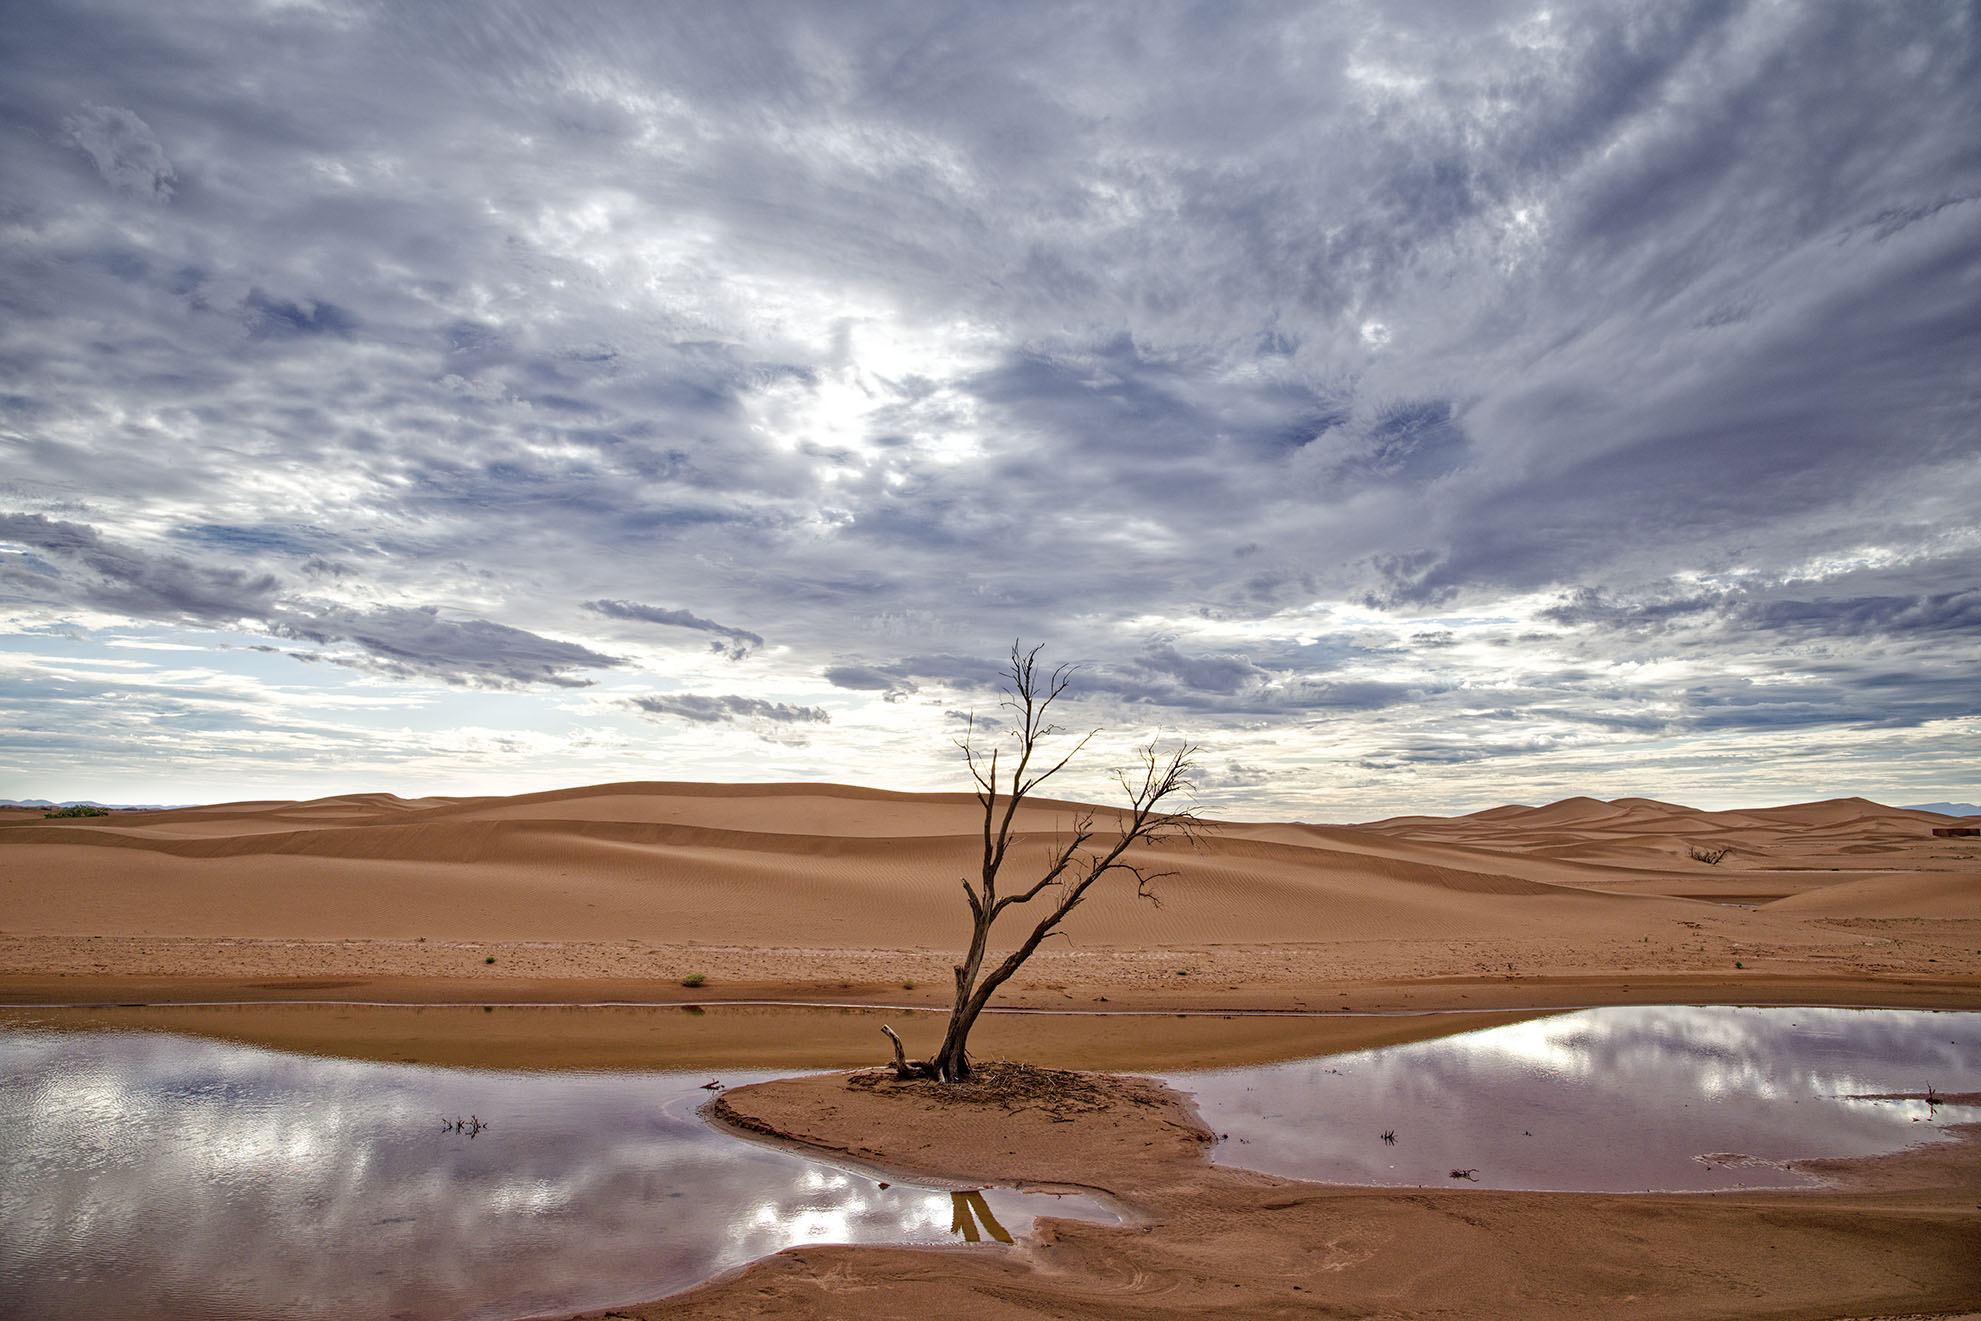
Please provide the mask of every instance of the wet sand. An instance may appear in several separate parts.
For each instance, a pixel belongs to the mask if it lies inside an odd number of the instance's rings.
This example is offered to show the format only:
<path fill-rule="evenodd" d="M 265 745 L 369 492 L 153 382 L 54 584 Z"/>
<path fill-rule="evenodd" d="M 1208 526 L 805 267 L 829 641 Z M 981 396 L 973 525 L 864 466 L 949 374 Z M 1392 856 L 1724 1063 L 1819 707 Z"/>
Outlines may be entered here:
<path fill-rule="evenodd" d="M 1387 1191 L 1306 1184 L 1207 1163 L 1209 1138 L 1184 1099 L 1145 1079 L 1111 1078 L 1104 1106 L 932 1103 L 925 1084 L 865 1086 L 857 1076 L 825 1075 L 739 1089 L 722 1097 L 716 1117 L 745 1131 L 911 1173 L 1002 1182 L 1075 1184 L 1114 1196 L 1133 1217 L 1121 1227 L 1043 1220 L 1031 1241 L 1005 1251 L 800 1248 L 685 1295 L 592 1316 L 917 1318 L 947 1314 L 1000 1318 L 1380 1316 L 1387 1317 L 1865 1317 L 1970 1315 L 1981 1297 L 1981 1131 L 1932 1151 L 1853 1163 L 1812 1162 L 1837 1182 L 1824 1192 L 1625 1196 L 1428 1190 Z"/>
<path fill-rule="evenodd" d="M 115 987 L 104 1003 L 81 1006 L 21 1003 L 0 1007 L 0 1023 L 82 1029 L 171 1031 L 302 1053 L 392 1062 L 504 1069 L 845 1069 L 883 1063 L 890 1053 L 880 1025 L 893 1025 L 915 1050 L 938 1041 L 946 1012 L 929 1005 L 725 1003 L 709 1000 L 626 1004 L 638 986 L 600 986 L 571 1004 L 544 1001 L 574 988 L 557 984 L 513 988 L 516 997 L 429 1003 L 341 1003 L 306 998 L 269 999 L 266 989 L 232 984 L 173 988 L 161 999 L 155 985 Z M 1981 988 L 1924 983 L 1870 984 L 1844 980 L 1783 982 L 1746 996 L 1704 979 L 1647 982 L 1362 984 L 1341 993 L 1365 1008 L 1277 1012 L 1224 1005 L 1201 1009 L 1176 1002 L 1141 1008 L 1114 1003 L 1077 1011 L 988 1012 L 972 1037 L 978 1054 L 1057 1067 L 1129 1072 L 1238 1067 L 1417 1041 L 1595 1004 L 1781 1004 L 1981 1010 Z M 799 988 L 761 988 L 768 998 L 792 999 Z"/>
<path fill-rule="evenodd" d="M 819 1008 L 765 1005 L 663 1006 L 355 1006 L 299 1003 L 282 1005 L 152 1006 L 64 1009 L 40 1007 L 0 1009 L 0 1024 L 79 1030 L 168 1031 L 302 1053 L 391 1062 L 503 1069 L 842 1069 L 882 1062 L 889 1054 L 883 1023 L 912 1040 L 939 1038 L 944 1015 L 867 1007 Z M 1458 1011 L 1417 1014 L 1304 1016 L 1203 1014 L 987 1014 L 971 1040 L 982 1057 L 1021 1059 L 1057 1068 L 1164 1071 L 1265 1063 L 1422 1040 L 1536 1016 L 1526 1013 Z"/>

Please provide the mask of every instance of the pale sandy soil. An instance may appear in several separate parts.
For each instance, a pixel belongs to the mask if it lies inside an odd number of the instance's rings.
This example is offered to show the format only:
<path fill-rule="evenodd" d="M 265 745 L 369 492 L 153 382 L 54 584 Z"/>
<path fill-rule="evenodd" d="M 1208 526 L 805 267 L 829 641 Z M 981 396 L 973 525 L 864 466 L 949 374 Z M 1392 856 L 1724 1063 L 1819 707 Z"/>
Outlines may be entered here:
<path fill-rule="evenodd" d="M 724 1006 L 726 1001 L 795 1000 L 869 1006 L 939 1006 L 966 915 L 956 882 L 976 856 L 972 800 L 837 787 L 637 784 L 494 799 L 404 801 L 381 794 L 48 822 L 35 813 L 0 813 L 0 999 L 9 1018 L 170 1028 L 374 1058 L 537 1066 L 850 1067 L 878 1062 L 881 1020 L 926 1050 L 941 1020 L 896 1009 L 808 1013 Z M 1932 837 L 1944 819 L 1848 800 L 1716 814 L 1638 800 L 1568 802 L 1450 819 L 1406 818 L 1354 827 L 1230 822 L 1194 850 L 1166 850 L 1162 907 L 1099 892 L 1010 988 L 1005 1004 L 1115 1013 L 1113 1018 L 987 1018 L 978 1052 L 1090 1069 L 1172 1069 L 1308 1055 L 1476 1026 L 1482 1013 L 1630 1002 L 1812 1003 L 1981 1009 L 1981 840 Z M 1981 1163 L 1974 1146 L 1837 1175 L 1871 1182 L 1821 1193 L 1650 1199 L 1323 1189 L 1206 1167 L 1184 1115 L 1131 1101 L 1110 1119 L 975 1118 L 825 1081 L 748 1092 L 774 1127 L 892 1165 L 990 1181 L 1046 1177 L 1108 1188 L 1140 1210 L 1130 1227 L 1064 1226 L 1003 1255 L 820 1248 L 789 1254 L 645 1315 L 929 1316 L 1432 1315 L 1863 1316 L 1981 1311 Z M 1024 817 L 1036 853 L 1076 809 L 1045 802 Z M 1322 1018 L 1225 1018 L 1222 1014 L 1325 1010 Z M 1693 846 L 1729 849 L 1717 867 L 1687 857 Z M 287 1007 L 197 1006 L 201 1001 L 281 1001 Z M 1461 1018 L 1362 1016 L 1463 1009 Z M 629 1001 L 639 1009 L 534 1007 Z"/>
<path fill-rule="evenodd" d="M 21 1002 L 287 998 L 464 1002 L 790 998 L 940 1004 L 965 917 L 956 879 L 974 865 L 974 803 L 963 795 L 894 795 L 836 785 L 728 786 L 642 784 L 462 801 L 355 796 L 304 803 L 253 803 L 65 821 L 12 812 L 0 818 L 0 998 Z M 1097 893 L 1011 987 L 1013 1004 L 1209 1008 L 1380 1008 L 1603 1001 L 1669 988 L 1679 998 L 1941 999 L 1971 994 L 1981 979 L 1981 840 L 1933 838 L 1934 817 L 1848 800 L 1726 814 L 1637 801 L 1572 801 L 1446 820 L 1406 818 L 1353 828 L 1229 822 L 1198 848 L 1166 850 L 1161 908 L 1136 900 L 1127 886 Z M 1074 809 L 1046 802 L 1025 814 L 1038 850 Z M 1718 867 L 1687 858 L 1693 845 L 1730 848 Z"/>

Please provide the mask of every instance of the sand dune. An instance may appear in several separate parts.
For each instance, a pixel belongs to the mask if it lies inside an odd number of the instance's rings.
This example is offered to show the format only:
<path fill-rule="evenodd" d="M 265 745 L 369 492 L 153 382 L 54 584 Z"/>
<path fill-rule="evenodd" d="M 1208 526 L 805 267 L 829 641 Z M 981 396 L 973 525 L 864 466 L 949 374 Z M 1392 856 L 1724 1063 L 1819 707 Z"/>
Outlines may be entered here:
<path fill-rule="evenodd" d="M 1930 827 L 1946 820 L 1934 814 L 1887 807 L 1857 797 L 1757 809 L 1711 812 L 1639 798 L 1604 801 L 1576 798 L 1541 807 L 1507 806 L 1455 818 L 1405 817 L 1369 823 L 1359 829 L 1391 837 L 1639 872 L 1702 873 L 1712 865 L 1773 872 L 1862 867 L 1868 858 L 1890 859 L 1904 868 L 1945 862 L 1972 872 L 1977 856 L 1935 851 Z M 1701 863 L 1692 850 L 1728 850 L 1719 864 Z"/>
<path fill-rule="evenodd" d="M 965 929 L 958 878 L 975 870 L 980 852 L 977 803 L 967 794 L 901 794 L 841 785 L 626 783 L 499 798 L 405 798 L 361 792 L 306 802 L 250 802 L 77 820 L 20 816 L 0 824 L 0 975 L 19 988 L 140 974 L 166 978 L 227 970 L 268 981 L 346 976 L 476 980 L 640 976 L 633 951 L 720 949 L 751 984 L 803 987 L 849 980 L 834 968 L 886 965 L 889 950 L 928 956 L 909 979 L 936 978 Z M 1803 973 L 1906 965 L 1894 939 L 1869 947 L 1853 923 L 1882 919 L 1943 923 L 1925 972 L 1981 971 L 1970 923 L 1981 922 L 1981 847 L 1930 836 L 1935 816 L 1849 799 L 1734 812 L 1704 812 L 1646 799 L 1571 799 L 1539 807 L 1510 806 L 1456 818 L 1403 817 L 1359 826 L 1226 822 L 1195 846 L 1150 851 L 1142 861 L 1167 871 L 1156 907 L 1124 885 L 1100 887 L 1038 962 L 1038 986 L 1121 985 L 1123 959 L 1147 963 L 1126 982 L 1152 997 L 1175 950 L 1195 958 L 1194 988 L 1283 999 L 1325 981 L 1375 977 L 1583 976 L 1607 967 L 1642 977 L 1753 965 Z M 1013 877 L 1036 863 L 1089 808 L 1042 800 L 1023 811 Z M 120 964 L 85 942 L 125 940 Z M 1727 850 L 1716 866 L 1688 855 L 1701 847 Z M 464 945 L 491 946 L 470 966 Z"/>
<path fill-rule="evenodd" d="M 1971 875 L 1936 873 L 1906 873 L 1869 877 L 1784 898 L 1770 905 L 1771 910 L 1811 916 L 1847 917 L 1880 920 L 1910 918 L 1969 920 L 1977 918 L 1977 896 L 1981 894 L 1981 880 Z"/>

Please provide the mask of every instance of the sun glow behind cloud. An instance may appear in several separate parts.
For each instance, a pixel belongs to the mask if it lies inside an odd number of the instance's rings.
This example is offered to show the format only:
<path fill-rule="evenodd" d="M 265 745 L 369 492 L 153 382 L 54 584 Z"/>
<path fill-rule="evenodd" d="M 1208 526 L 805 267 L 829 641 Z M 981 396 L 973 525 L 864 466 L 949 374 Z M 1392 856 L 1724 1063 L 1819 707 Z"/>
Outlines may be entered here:
<path fill-rule="evenodd" d="M 1322 5 L 1216 15 L 1159 4 L 1128 15 L 937 12 L 754 6 L 714 21 L 601 2 L 559 12 L 290 6 L 228 12 L 103 3 L 24 6 L 0 76 L 13 313 L 0 333 L 0 441 L 12 460 L 0 507 L 0 616 L 6 628 L 4 794 L 155 801 L 349 790 L 500 791 L 623 778 L 814 778 L 954 789 L 954 714 L 994 709 L 993 666 L 1015 636 L 1082 663 L 1077 723 L 1108 727 L 1107 757 L 1157 730 L 1204 744 L 1211 796 L 1237 814 L 1341 819 L 1579 793 L 1642 793 L 1705 805 L 1859 792 L 1898 801 L 1972 797 L 1978 552 L 1972 267 L 1981 243 L 1972 26 L 1957 15 L 1748 6 Z"/>

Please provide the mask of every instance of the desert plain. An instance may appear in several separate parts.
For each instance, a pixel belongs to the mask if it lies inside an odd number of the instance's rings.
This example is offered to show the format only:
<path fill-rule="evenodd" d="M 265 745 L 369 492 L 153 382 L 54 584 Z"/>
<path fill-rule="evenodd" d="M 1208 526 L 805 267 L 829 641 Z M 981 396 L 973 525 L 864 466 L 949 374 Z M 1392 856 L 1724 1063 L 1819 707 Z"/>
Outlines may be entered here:
<path fill-rule="evenodd" d="M 688 1293 L 606 1312 L 615 1316 L 972 1317 L 1384 1316 L 1883 1317 L 1981 1314 L 1981 1137 L 1874 1160 L 1811 1162 L 1825 1184 L 1802 1191 L 1618 1195 L 1328 1187 L 1213 1165 L 1189 1100 L 1132 1074 L 1313 1057 L 1581 1006 L 1672 1003 L 1981 1009 L 1981 838 L 1935 835 L 1958 820 L 1851 799 L 1712 813 L 1644 799 L 1572 799 L 1451 818 L 1404 817 L 1352 826 L 1224 821 L 1197 842 L 1154 851 L 1160 905 L 1104 884 L 1005 990 L 1000 1007 L 1079 1013 L 987 1015 L 972 1040 L 977 1056 L 1105 1075 L 1036 1105 L 837 1071 L 726 1092 L 713 1121 L 902 1174 L 1098 1189 L 1125 1210 L 1119 1226 L 1045 1220 L 1027 1241 L 999 1249 L 796 1248 Z M 172 1030 L 359 1058 L 507 1067 L 872 1069 L 887 1057 L 882 1021 L 932 1050 L 968 917 L 958 880 L 978 865 L 978 806 L 967 794 L 896 794 L 845 786 L 632 783 L 499 798 L 333 797 L 55 819 L 25 809 L 0 815 L 0 1020 Z M 1015 876 L 1085 809 L 1038 800 L 1025 806 Z M 842 1006 L 829 1020 L 778 1013 L 778 1003 Z"/>

